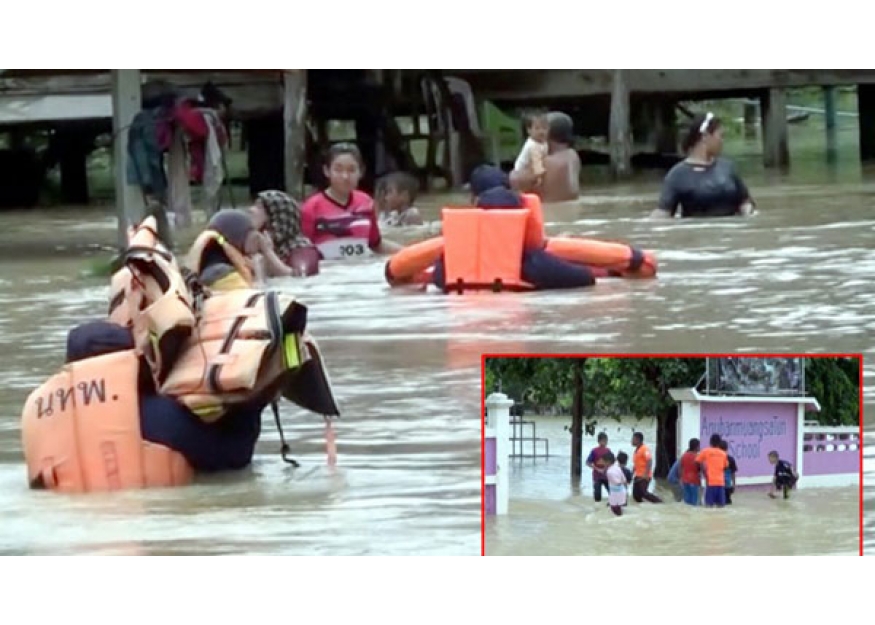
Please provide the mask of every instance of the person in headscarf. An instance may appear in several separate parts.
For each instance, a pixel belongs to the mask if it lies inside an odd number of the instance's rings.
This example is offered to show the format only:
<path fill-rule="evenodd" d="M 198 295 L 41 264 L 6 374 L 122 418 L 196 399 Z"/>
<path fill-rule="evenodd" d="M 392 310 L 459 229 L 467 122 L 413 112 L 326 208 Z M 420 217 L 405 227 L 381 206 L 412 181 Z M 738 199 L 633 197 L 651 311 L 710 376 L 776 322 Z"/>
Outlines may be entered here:
<path fill-rule="evenodd" d="M 264 268 L 268 277 L 283 276 L 306 276 L 318 274 L 319 252 L 308 237 L 302 234 L 300 205 L 289 195 L 281 191 L 270 190 L 259 193 L 250 211 L 254 225 L 259 234 L 247 251 L 261 255 L 264 260 Z"/>

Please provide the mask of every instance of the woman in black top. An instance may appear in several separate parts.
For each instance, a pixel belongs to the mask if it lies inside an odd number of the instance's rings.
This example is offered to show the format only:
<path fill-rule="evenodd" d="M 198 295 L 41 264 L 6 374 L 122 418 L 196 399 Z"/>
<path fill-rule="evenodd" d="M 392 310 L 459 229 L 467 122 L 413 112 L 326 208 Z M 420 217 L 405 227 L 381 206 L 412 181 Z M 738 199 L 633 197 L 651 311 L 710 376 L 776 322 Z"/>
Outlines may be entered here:
<path fill-rule="evenodd" d="M 673 167 L 665 177 L 658 207 L 650 216 L 663 218 L 677 216 L 679 209 L 681 217 L 716 217 L 738 215 L 748 216 L 754 213 L 754 205 L 747 188 L 736 172 L 732 162 L 719 157 L 723 144 L 723 130 L 720 120 L 710 112 L 705 115 L 698 115 L 693 120 L 684 141 L 683 147 L 688 157 Z"/>

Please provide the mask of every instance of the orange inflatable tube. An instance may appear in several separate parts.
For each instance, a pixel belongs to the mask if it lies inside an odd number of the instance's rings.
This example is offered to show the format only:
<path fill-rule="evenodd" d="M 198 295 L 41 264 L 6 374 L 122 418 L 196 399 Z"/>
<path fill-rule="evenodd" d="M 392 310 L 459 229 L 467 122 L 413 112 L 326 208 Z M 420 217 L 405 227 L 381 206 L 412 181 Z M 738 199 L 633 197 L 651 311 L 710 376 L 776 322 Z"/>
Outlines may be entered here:
<path fill-rule="evenodd" d="M 582 238 L 564 237 L 549 238 L 544 250 L 566 260 L 589 267 L 599 277 L 648 278 L 655 277 L 657 270 L 656 257 L 650 252 L 640 250 L 626 244 Z"/>
<path fill-rule="evenodd" d="M 137 383 L 139 360 L 135 352 L 131 350 L 96 357 L 66 365 L 27 398 L 22 415 L 22 439 L 30 486 L 64 492 L 92 492 L 154 487 L 180 486 L 192 482 L 193 470 L 182 455 L 166 447 L 144 441 L 141 436 Z"/>

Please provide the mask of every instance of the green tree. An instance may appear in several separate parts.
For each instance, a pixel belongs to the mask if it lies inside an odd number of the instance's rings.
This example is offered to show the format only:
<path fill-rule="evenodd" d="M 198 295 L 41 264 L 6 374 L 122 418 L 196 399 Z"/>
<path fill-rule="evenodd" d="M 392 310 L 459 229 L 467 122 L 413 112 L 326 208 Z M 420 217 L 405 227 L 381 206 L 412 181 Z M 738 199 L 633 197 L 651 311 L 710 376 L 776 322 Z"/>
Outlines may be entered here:
<path fill-rule="evenodd" d="M 822 406 L 817 418 L 822 425 L 860 425 L 859 386 L 860 363 L 858 358 L 807 358 L 805 362 L 805 378 L 807 394 L 814 396 Z"/>
<path fill-rule="evenodd" d="M 620 418 L 624 416 L 656 417 L 660 426 L 656 452 L 660 454 L 659 465 L 668 468 L 668 450 L 663 442 L 667 433 L 666 427 L 676 408 L 668 393 L 670 388 L 696 385 L 704 372 L 704 358 L 542 358 L 487 358 L 487 391 L 492 392 L 500 379 L 503 392 L 523 403 L 558 404 L 571 397 L 572 424 L 572 477 L 577 479 L 581 475 L 582 437 L 584 431 L 592 435 L 597 427 L 599 418 Z"/>

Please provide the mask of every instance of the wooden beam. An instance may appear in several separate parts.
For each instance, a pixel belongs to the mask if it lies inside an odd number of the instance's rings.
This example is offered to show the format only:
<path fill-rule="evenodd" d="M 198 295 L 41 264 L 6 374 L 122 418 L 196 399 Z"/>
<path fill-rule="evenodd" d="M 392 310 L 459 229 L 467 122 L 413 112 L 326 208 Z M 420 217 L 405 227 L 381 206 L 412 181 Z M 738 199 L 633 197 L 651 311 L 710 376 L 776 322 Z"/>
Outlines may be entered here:
<path fill-rule="evenodd" d="M 284 152 L 285 180 L 286 193 L 297 199 L 302 199 L 306 153 L 307 86 L 307 70 L 289 70 L 284 72 L 284 108 L 285 148 Z"/>
<path fill-rule="evenodd" d="M 768 70 L 730 69 L 702 71 L 688 70 L 655 69 L 651 70 L 624 70 L 627 89 L 633 93 L 663 93 L 682 94 L 707 93 L 716 95 L 781 87 L 788 88 L 793 87 L 860 84 L 875 84 L 875 70 Z M 613 86 L 613 70 L 444 70 L 447 74 L 462 77 L 470 83 L 478 97 L 498 101 L 548 100 L 611 94 Z"/>
<path fill-rule="evenodd" d="M 762 96 L 761 103 L 764 150 L 764 167 L 786 168 L 789 164 L 788 127 L 787 120 L 786 93 L 784 89 L 774 88 L 769 90 Z"/>
<path fill-rule="evenodd" d="M 144 208 L 140 189 L 127 183 L 128 155 L 128 128 L 141 107 L 140 94 L 140 70 L 112 70 L 113 130 L 113 162 L 115 185 L 115 198 L 118 220 L 118 242 L 121 250 L 127 246 L 127 229 L 129 222 L 140 220 Z"/>
<path fill-rule="evenodd" d="M 611 169 L 615 177 L 620 178 L 628 176 L 631 172 L 631 139 L 630 116 L 630 101 L 628 89 L 625 80 L 625 70 L 611 70 L 614 72 L 609 125 L 609 134 Z"/>

